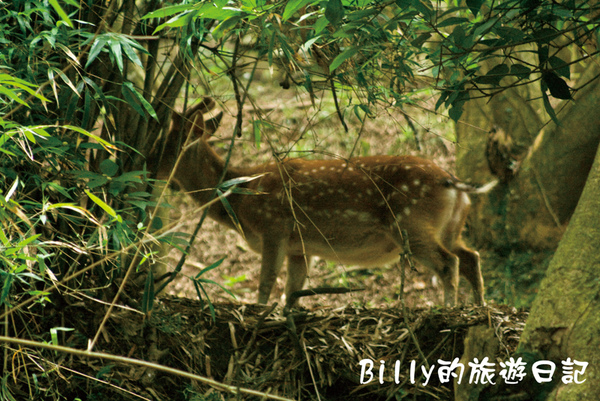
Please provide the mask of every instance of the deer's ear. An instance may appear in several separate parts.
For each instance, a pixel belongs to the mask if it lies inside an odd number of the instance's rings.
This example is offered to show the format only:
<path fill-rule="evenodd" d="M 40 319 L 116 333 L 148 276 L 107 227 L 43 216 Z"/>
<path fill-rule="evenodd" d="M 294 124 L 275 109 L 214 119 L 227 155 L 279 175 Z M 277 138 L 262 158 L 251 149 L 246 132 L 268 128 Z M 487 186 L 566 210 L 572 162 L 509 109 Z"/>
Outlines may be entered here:
<path fill-rule="evenodd" d="M 176 111 L 173 111 L 171 117 L 171 125 L 170 132 L 178 132 L 181 130 L 184 118 L 181 114 Z"/>
<path fill-rule="evenodd" d="M 198 111 L 189 117 L 191 118 L 186 121 L 185 130 L 184 134 L 187 135 L 191 132 L 191 133 L 195 138 L 199 138 L 203 136 L 207 132 L 206 125 L 203 114 L 203 111 Z"/>
<path fill-rule="evenodd" d="M 205 123 L 202 111 L 197 111 L 194 113 L 185 113 L 185 116 L 179 113 L 174 111 L 171 118 L 171 126 L 169 136 L 175 138 L 180 135 L 184 135 L 185 139 L 191 130 L 193 135 L 196 137 L 201 137 L 206 130 L 205 127 Z"/>
<path fill-rule="evenodd" d="M 206 121 L 205 124 L 206 133 L 210 135 L 214 134 L 220 125 L 223 116 L 223 112 L 222 111 L 218 113 L 218 115 Z"/>
<path fill-rule="evenodd" d="M 205 97 L 198 103 L 186 110 L 185 117 L 188 119 L 192 119 L 194 114 L 199 113 L 203 114 L 215 108 L 216 105 L 215 100 L 209 97 Z"/>
<path fill-rule="evenodd" d="M 212 119 L 208 121 L 204 119 L 204 114 L 215 108 L 216 102 L 211 97 L 206 97 L 186 111 L 184 118 L 185 122 L 185 134 L 189 133 L 191 129 L 193 136 L 197 138 L 210 135 L 215 132 L 219 125 L 222 117 L 222 112 Z"/>

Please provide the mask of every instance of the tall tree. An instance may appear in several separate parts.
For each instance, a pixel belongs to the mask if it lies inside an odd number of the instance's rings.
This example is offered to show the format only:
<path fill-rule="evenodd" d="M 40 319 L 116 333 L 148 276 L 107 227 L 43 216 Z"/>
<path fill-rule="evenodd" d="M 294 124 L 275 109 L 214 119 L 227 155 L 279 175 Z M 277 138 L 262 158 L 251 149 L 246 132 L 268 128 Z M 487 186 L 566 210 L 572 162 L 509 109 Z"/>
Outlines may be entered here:
<path fill-rule="evenodd" d="M 553 381 L 539 386 L 532 386 L 524 389 L 531 397 L 537 399 L 570 400 L 595 399 L 600 395 L 600 382 L 596 379 L 600 373 L 600 338 L 597 333 L 600 326 L 600 282 L 597 277 L 600 266 L 600 256 L 597 250 L 597 245 L 600 240 L 600 169 L 600 151 L 597 150 L 595 160 L 580 198 L 569 224 L 542 282 L 520 341 L 517 354 L 522 357 L 530 364 L 540 361 L 548 361 L 554 364 L 555 370 L 552 377 Z"/>

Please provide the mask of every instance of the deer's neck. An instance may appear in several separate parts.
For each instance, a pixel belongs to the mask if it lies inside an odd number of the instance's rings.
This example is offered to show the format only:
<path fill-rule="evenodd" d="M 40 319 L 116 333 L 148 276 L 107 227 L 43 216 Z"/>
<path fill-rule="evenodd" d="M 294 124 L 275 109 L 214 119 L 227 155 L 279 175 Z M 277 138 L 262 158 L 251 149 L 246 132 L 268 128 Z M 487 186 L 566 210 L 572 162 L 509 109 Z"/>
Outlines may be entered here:
<path fill-rule="evenodd" d="M 213 198 L 214 189 L 217 187 L 225 169 L 225 161 L 203 140 L 199 140 L 197 144 L 184 151 L 182 158 L 175 174 L 175 180 L 182 188 L 186 192 L 196 200 L 199 204 L 205 204 Z M 219 201 L 211 206 L 209 214 L 212 218 L 220 222 L 229 223 L 229 219 L 225 210 Z M 223 181 L 225 181 L 245 175 L 245 170 L 243 169 L 228 166 Z"/>

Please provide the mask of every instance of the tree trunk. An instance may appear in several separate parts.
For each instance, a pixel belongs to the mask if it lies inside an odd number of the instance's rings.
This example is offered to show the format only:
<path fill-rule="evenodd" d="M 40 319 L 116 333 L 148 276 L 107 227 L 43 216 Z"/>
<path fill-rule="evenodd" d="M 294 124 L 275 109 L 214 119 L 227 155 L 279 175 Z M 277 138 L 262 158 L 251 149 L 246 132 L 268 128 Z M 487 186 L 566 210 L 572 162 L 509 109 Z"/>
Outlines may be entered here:
<path fill-rule="evenodd" d="M 586 400 L 597 399 L 600 395 L 600 281 L 597 276 L 600 269 L 600 254 L 598 247 L 600 240 L 600 152 L 597 152 L 593 166 L 578 204 L 563 238 L 543 280 L 519 345 L 519 353 L 536 353 L 544 359 L 556 361 L 575 360 L 589 363 L 584 375 L 579 379 L 586 379 L 582 384 L 564 384 L 559 380 L 549 399 L 566 400 Z M 562 367 L 559 361 L 555 375 L 562 376 Z"/>
<path fill-rule="evenodd" d="M 459 177 L 481 182 L 491 179 L 486 158 L 487 131 L 497 125 L 511 137 L 514 142 L 528 149 L 517 174 L 512 180 L 503 183 L 486 197 L 479 197 L 474 200 L 470 223 L 470 234 L 475 242 L 491 244 L 494 248 L 527 249 L 554 249 L 561 237 L 582 191 L 600 141 L 600 114 L 596 110 L 600 100 L 600 81 L 596 80 L 574 93 L 574 101 L 562 102 L 555 106 L 560 124 L 549 123 L 542 127 L 540 116 L 548 118 L 538 101 L 527 101 L 539 97 L 539 93 L 529 93 L 522 89 L 511 89 L 490 99 L 477 100 L 467 103 L 464 115 L 456 128 L 459 145 L 457 156 L 457 168 Z M 600 71 L 591 66 L 578 81 L 584 83 Z"/>

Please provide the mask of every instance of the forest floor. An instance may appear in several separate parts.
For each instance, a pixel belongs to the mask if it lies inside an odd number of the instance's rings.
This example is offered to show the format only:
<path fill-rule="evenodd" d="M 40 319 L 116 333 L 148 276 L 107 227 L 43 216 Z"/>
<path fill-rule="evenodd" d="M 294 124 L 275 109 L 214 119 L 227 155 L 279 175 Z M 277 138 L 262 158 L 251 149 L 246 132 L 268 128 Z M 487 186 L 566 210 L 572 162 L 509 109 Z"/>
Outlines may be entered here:
<path fill-rule="evenodd" d="M 464 354 L 467 334 L 477 338 L 468 355 L 482 359 L 487 356 L 494 363 L 507 360 L 515 351 L 528 314 L 506 306 L 439 308 L 373 308 L 353 306 L 326 307 L 284 314 L 281 307 L 260 306 L 255 304 L 216 303 L 214 320 L 207 304 L 188 299 L 167 297 L 156 303 L 150 318 L 129 310 L 119 310 L 111 315 L 96 351 L 154 362 L 170 368 L 202 376 L 200 380 L 190 380 L 165 371 L 119 363 L 103 363 L 87 358 L 67 358 L 61 362 L 62 372 L 51 384 L 60 387 L 60 394 L 68 399 L 153 400 L 221 400 L 236 399 L 323 400 L 384 400 L 405 398 L 419 400 L 450 400 L 463 398 L 455 395 L 454 379 L 443 380 L 441 360 L 450 363 Z M 64 317 L 66 324 L 91 337 L 94 333 L 86 322 L 97 307 L 91 304 L 89 309 L 83 304 L 70 306 Z M 481 393 L 501 389 L 470 384 L 469 359 L 462 359 L 462 390 Z M 493 382 L 500 383 L 497 371 Z M 381 383 L 379 370 L 384 365 Z M 84 375 L 98 379 L 90 382 Z M 433 372 L 429 379 L 423 372 Z"/>

